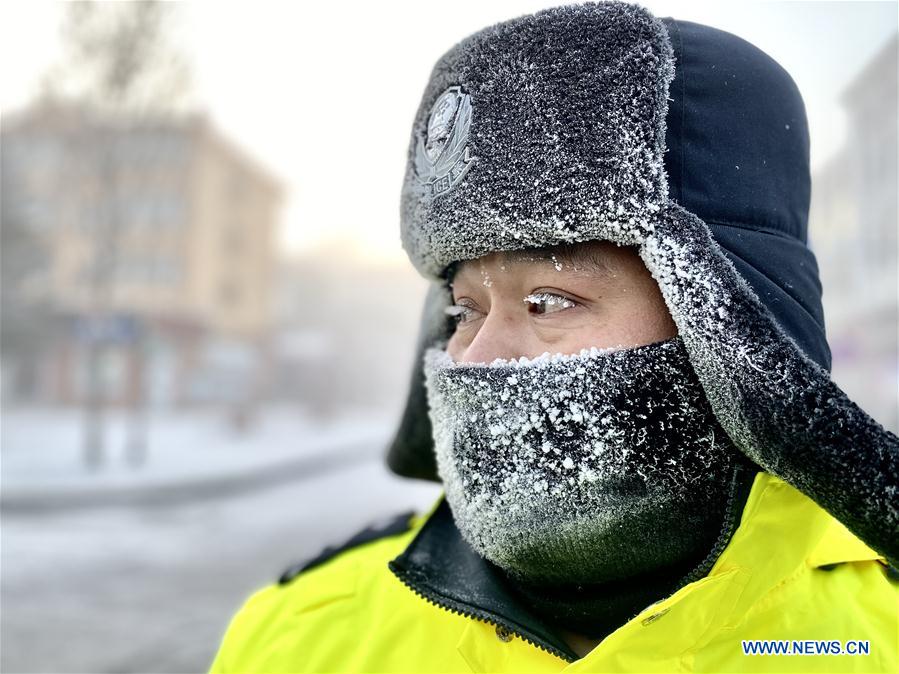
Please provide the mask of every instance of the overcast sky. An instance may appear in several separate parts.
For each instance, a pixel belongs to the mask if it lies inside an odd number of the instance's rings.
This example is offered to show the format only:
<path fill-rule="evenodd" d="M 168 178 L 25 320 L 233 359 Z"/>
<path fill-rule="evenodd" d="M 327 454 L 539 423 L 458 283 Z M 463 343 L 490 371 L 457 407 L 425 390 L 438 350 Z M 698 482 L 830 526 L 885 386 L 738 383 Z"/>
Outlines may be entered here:
<path fill-rule="evenodd" d="M 433 62 L 459 39 L 491 23 L 563 3 L 529 0 L 454 0 L 403 2 L 219 2 L 182 2 L 182 25 L 176 38 L 192 62 L 197 96 L 218 126 L 278 176 L 289 190 L 281 224 L 281 242 L 288 250 L 299 251 L 334 237 L 344 238 L 373 257 L 404 260 L 399 238 L 398 203 L 411 122 Z M 642 3 L 656 14 L 705 23 L 738 34 L 770 54 L 790 72 L 803 94 L 810 120 L 813 170 L 843 142 L 844 120 L 837 98 L 844 86 L 897 29 L 897 2 L 692 2 L 663 0 Z M 40 75 L 58 56 L 58 34 L 61 3 L 6 1 L 0 4 L 0 65 L 3 112 L 23 106 L 33 95 Z"/>

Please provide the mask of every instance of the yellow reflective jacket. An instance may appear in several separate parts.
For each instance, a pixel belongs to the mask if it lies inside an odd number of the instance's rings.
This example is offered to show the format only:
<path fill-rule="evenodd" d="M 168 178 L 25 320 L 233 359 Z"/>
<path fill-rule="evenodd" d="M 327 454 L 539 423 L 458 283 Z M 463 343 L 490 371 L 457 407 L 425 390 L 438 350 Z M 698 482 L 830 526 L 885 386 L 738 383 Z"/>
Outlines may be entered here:
<path fill-rule="evenodd" d="M 534 635 L 497 625 L 492 615 L 429 590 L 428 578 L 404 579 L 417 590 L 413 592 L 387 565 L 405 551 L 443 500 L 422 516 L 413 518 L 411 530 L 354 547 L 282 584 L 273 584 L 254 593 L 231 620 L 210 672 L 386 671 L 390 672 L 898 672 L 899 661 L 899 590 L 894 568 L 805 495 L 772 474 L 759 472 L 753 481 L 738 528 L 708 574 L 649 607 L 609 635 L 587 655 L 577 660 L 547 649 Z M 803 647 L 813 649 L 867 647 L 867 655 L 744 654 L 744 641 L 773 639 L 784 645 L 766 648 Z"/>

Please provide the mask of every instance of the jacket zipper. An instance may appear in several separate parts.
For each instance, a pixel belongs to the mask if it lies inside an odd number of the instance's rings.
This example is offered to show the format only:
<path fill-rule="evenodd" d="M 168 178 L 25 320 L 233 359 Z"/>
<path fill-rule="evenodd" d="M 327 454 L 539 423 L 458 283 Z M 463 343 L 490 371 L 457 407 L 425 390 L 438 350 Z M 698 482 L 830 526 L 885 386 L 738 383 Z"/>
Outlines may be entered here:
<path fill-rule="evenodd" d="M 560 658 L 570 663 L 576 661 L 572 656 L 550 645 L 542 643 L 534 638 L 523 633 L 512 624 L 500 619 L 494 614 L 472 608 L 468 605 L 445 598 L 416 585 L 406 572 L 391 561 L 388 565 L 390 569 L 399 580 L 416 594 L 435 606 L 448 611 L 452 613 L 479 620 L 495 627 L 503 629 L 541 650 Z"/>

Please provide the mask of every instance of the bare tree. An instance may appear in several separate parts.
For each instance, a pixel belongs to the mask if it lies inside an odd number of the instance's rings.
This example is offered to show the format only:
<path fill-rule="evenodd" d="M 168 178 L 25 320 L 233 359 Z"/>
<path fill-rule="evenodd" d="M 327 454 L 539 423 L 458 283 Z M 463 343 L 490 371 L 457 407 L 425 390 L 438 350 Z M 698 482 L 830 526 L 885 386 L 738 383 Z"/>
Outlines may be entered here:
<path fill-rule="evenodd" d="M 182 111 L 189 105 L 190 80 L 189 69 L 183 56 L 170 42 L 170 35 L 176 23 L 177 4 L 150 0 L 140 0 L 135 2 L 109 2 L 81 1 L 68 3 L 62 29 L 64 59 L 48 73 L 43 82 L 44 94 L 56 98 L 70 98 L 99 110 L 119 116 L 126 115 L 138 119 L 147 115 L 164 115 Z"/>
<path fill-rule="evenodd" d="M 181 113 L 189 107 L 189 77 L 185 60 L 170 42 L 177 4 L 145 0 L 134 2 L 72 2 L 67 5 L 63 25 L 64 58 L 43 80 L 43 98 L 56 102 L 72 102 L 85 112 L 84 125 L 67 155 L 77 164 L 69 174 L 85 177 L 90 186 L 82 191 L 91 202 L 83 211 L 89 215 L 93 258 L 90 270 L 91 305 L 85 331 L 87 344 L 87 389 L 85 397 L 83 457 L 86 468 L 96 469 L 105 461 L 104 409 L 106 402 L 102 369 L 111 330 L 115 332 L 114 312 L 120 233 L 127 216 L 124 201 L 127 197 L 122 178 L 136 160 L 127 143 L 137 128 Z M 132 402 L 132 420 L 126 452 L 129 462 L 136 466 L 145 463 L 147 449 L 146 430 L 145 336 L 138 328 L 130 336 L 138 364 L 137 394 Z"/>
<path fill-rule="evenodd" d="M 45 276 L 34 270 L 44 270 L 49 267 L 47 249 L 17 211 L 15 202 L 3 198 L 0 202 L 0 313 L 0 350 L 7 363 L 15 362 L 14 373 L 3 381 L 15 384 L 14 395 L 31 394 L 37 386 L 36 381 L 40 356 L 47 346 L 54 331 L 53 311 L 42 288 L 46 281 Z M 3 194 L 16 189 L 16 172 L 4 170 L 0 172 Z"/>

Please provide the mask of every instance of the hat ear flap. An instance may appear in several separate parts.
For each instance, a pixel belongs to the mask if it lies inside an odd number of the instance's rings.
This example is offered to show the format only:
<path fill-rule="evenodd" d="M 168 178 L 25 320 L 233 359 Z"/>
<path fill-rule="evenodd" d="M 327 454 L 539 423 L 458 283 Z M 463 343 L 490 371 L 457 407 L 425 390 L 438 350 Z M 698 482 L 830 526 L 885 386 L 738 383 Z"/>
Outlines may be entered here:
<path fill-rule="evenodd" d="M 439 482 L 429 412 L 423 367 L 423 357 L 426 349 L 449 339 L 453 330 L 451 319 L 444 310 L 453 303 L 452 295 L 445 281 L 431 281 L 425 299 L 420 324 L 408 394 L 399 427 L 388 449 L 387 464 L 391 471 L 401 476 Z"/>
<path fill-rule="evenodd" d="M 717 419 L 738 448 L 755 463 L 805 493 L 873 549 L 897 562 L 899 555 L 899 439 L 862 410 L 831 380 L 829 372 L 812 360 L 782 328 L 714 240 L 706 222 L 677 204 L 669 202 L 659 213 L 654 229 L 640 245 L 640 255 L 656 280 Z"/>

